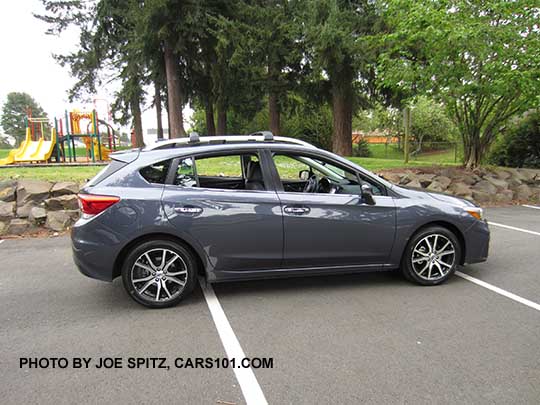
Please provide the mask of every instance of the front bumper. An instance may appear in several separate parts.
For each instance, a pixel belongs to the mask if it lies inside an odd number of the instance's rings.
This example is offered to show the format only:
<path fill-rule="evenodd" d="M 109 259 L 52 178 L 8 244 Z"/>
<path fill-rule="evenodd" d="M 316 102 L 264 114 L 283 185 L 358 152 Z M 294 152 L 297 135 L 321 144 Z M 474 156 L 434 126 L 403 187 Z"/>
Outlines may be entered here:
<path fill-rule="evenodd" d="M 484 262 L 487 260 L 489 252 L 490 232 L 487 222 L 483 221 L 476 221 L 465 234 L 465 248 L 466 250 L 464 263 L 469 264 Z"/>

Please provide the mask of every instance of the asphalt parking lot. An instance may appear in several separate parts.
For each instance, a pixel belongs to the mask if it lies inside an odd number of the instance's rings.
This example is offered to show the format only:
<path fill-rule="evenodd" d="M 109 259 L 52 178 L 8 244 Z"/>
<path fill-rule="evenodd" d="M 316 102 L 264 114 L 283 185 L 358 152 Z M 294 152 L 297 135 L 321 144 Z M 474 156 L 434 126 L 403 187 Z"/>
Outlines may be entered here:
<path fill-rule="evenodd" d="M 490 208 L 486 214 L 493 230 L 489 262 L 462 268 L 461 272 L 500 289 L 495 291 L 456 275 L 443 286 L 425 288 L 410 284 L 394 273 L 378 273 L 221 284 L 199 289 L 178 307 L 162 310 L 148 310 L 132 301 L 124 292 L 120 280 L 107 284 L 83 277 L 73 266 L 68 238 L 6 240 L 0 243 L 0 399 L 1 403 L 87 403 L 110 402 L 129 403 L 168 402 L 187 404 L 240 404 L 266 400 L 270 404 L 331 404 L 365 403 L 398 404 L 469 403 L 532 404 L 540 401 L 540 210 L 530 207 Z M 170 363 L 177 357 L 221 357 L 237 342 L 247 357 L 273 357 L 273 369 L 253 369 L 254 377 L 238 375 L 231 369 L 95 369 L 37 369 L 19 368 L 21 357 L 166 357 Z M 232 328 L 233 337 L 223 331 L 223 321 Z M 225 320 L 216 315 L 216 305 L 224 310 Z M 504 292 L 517 295 L 524 302 L 505 296 Z M 214 290 L 217 300 L 208 300 Z"/>

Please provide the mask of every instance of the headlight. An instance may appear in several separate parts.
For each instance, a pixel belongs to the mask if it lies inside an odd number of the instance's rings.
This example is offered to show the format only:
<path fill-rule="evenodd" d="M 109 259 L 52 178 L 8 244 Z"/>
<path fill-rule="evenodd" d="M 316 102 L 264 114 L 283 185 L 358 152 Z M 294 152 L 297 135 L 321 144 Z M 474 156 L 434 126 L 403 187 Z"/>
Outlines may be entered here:
<path fill-rule="evenodd" d="M 483 209 L 479 207 L 467 207 L 463 209 L 469 214 L 479 220 L 483 220 L 484 218 L 484 216 Z"/>

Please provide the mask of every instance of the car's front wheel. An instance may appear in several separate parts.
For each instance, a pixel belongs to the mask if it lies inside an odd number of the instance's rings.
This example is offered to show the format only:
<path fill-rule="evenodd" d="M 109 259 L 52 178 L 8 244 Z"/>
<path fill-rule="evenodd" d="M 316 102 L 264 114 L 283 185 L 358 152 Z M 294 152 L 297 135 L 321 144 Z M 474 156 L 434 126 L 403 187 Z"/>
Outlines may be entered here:
<path fill-rule="evenodd" d="M 455 271 L 459 263 L 461 256 L 461 247 L 459 242 L 455 235 L 449 230 L 445 228 L 437 226 L 433 226 L 424 229 L 416 233 L 409 242 L 403 256 L 401 266 L 401 270 L 405 277 L 410 280 L 422 285 L 436 285 L 445 282 Z"/>
<path fill-rule="evenodd" d="M 197 263 L 191 252 L 180 244 L 167 240 L 151 240 L 135 246 L 128 254 L 123 264 L 122 271 L 123 285 L 130 296 L 139 303 L 151 308 L 161 308 L 174 306 L 192 291 L 195 285 L 197 270 Z"/>

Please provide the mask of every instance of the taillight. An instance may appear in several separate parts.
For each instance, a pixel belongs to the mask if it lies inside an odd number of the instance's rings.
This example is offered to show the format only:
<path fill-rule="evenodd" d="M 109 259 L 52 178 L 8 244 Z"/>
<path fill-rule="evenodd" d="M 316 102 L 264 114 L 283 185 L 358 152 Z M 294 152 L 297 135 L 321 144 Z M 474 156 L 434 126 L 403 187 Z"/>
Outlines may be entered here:
<path fill-rule="evenodd" d="M 78 194 L 79 206 L 81 211 L 83 215 L 88 216 L 93 216 L 99 214 L 119 201 L 120 201 L 120 198 L 115 196 L 98 195 L 86 194 Z"/>

